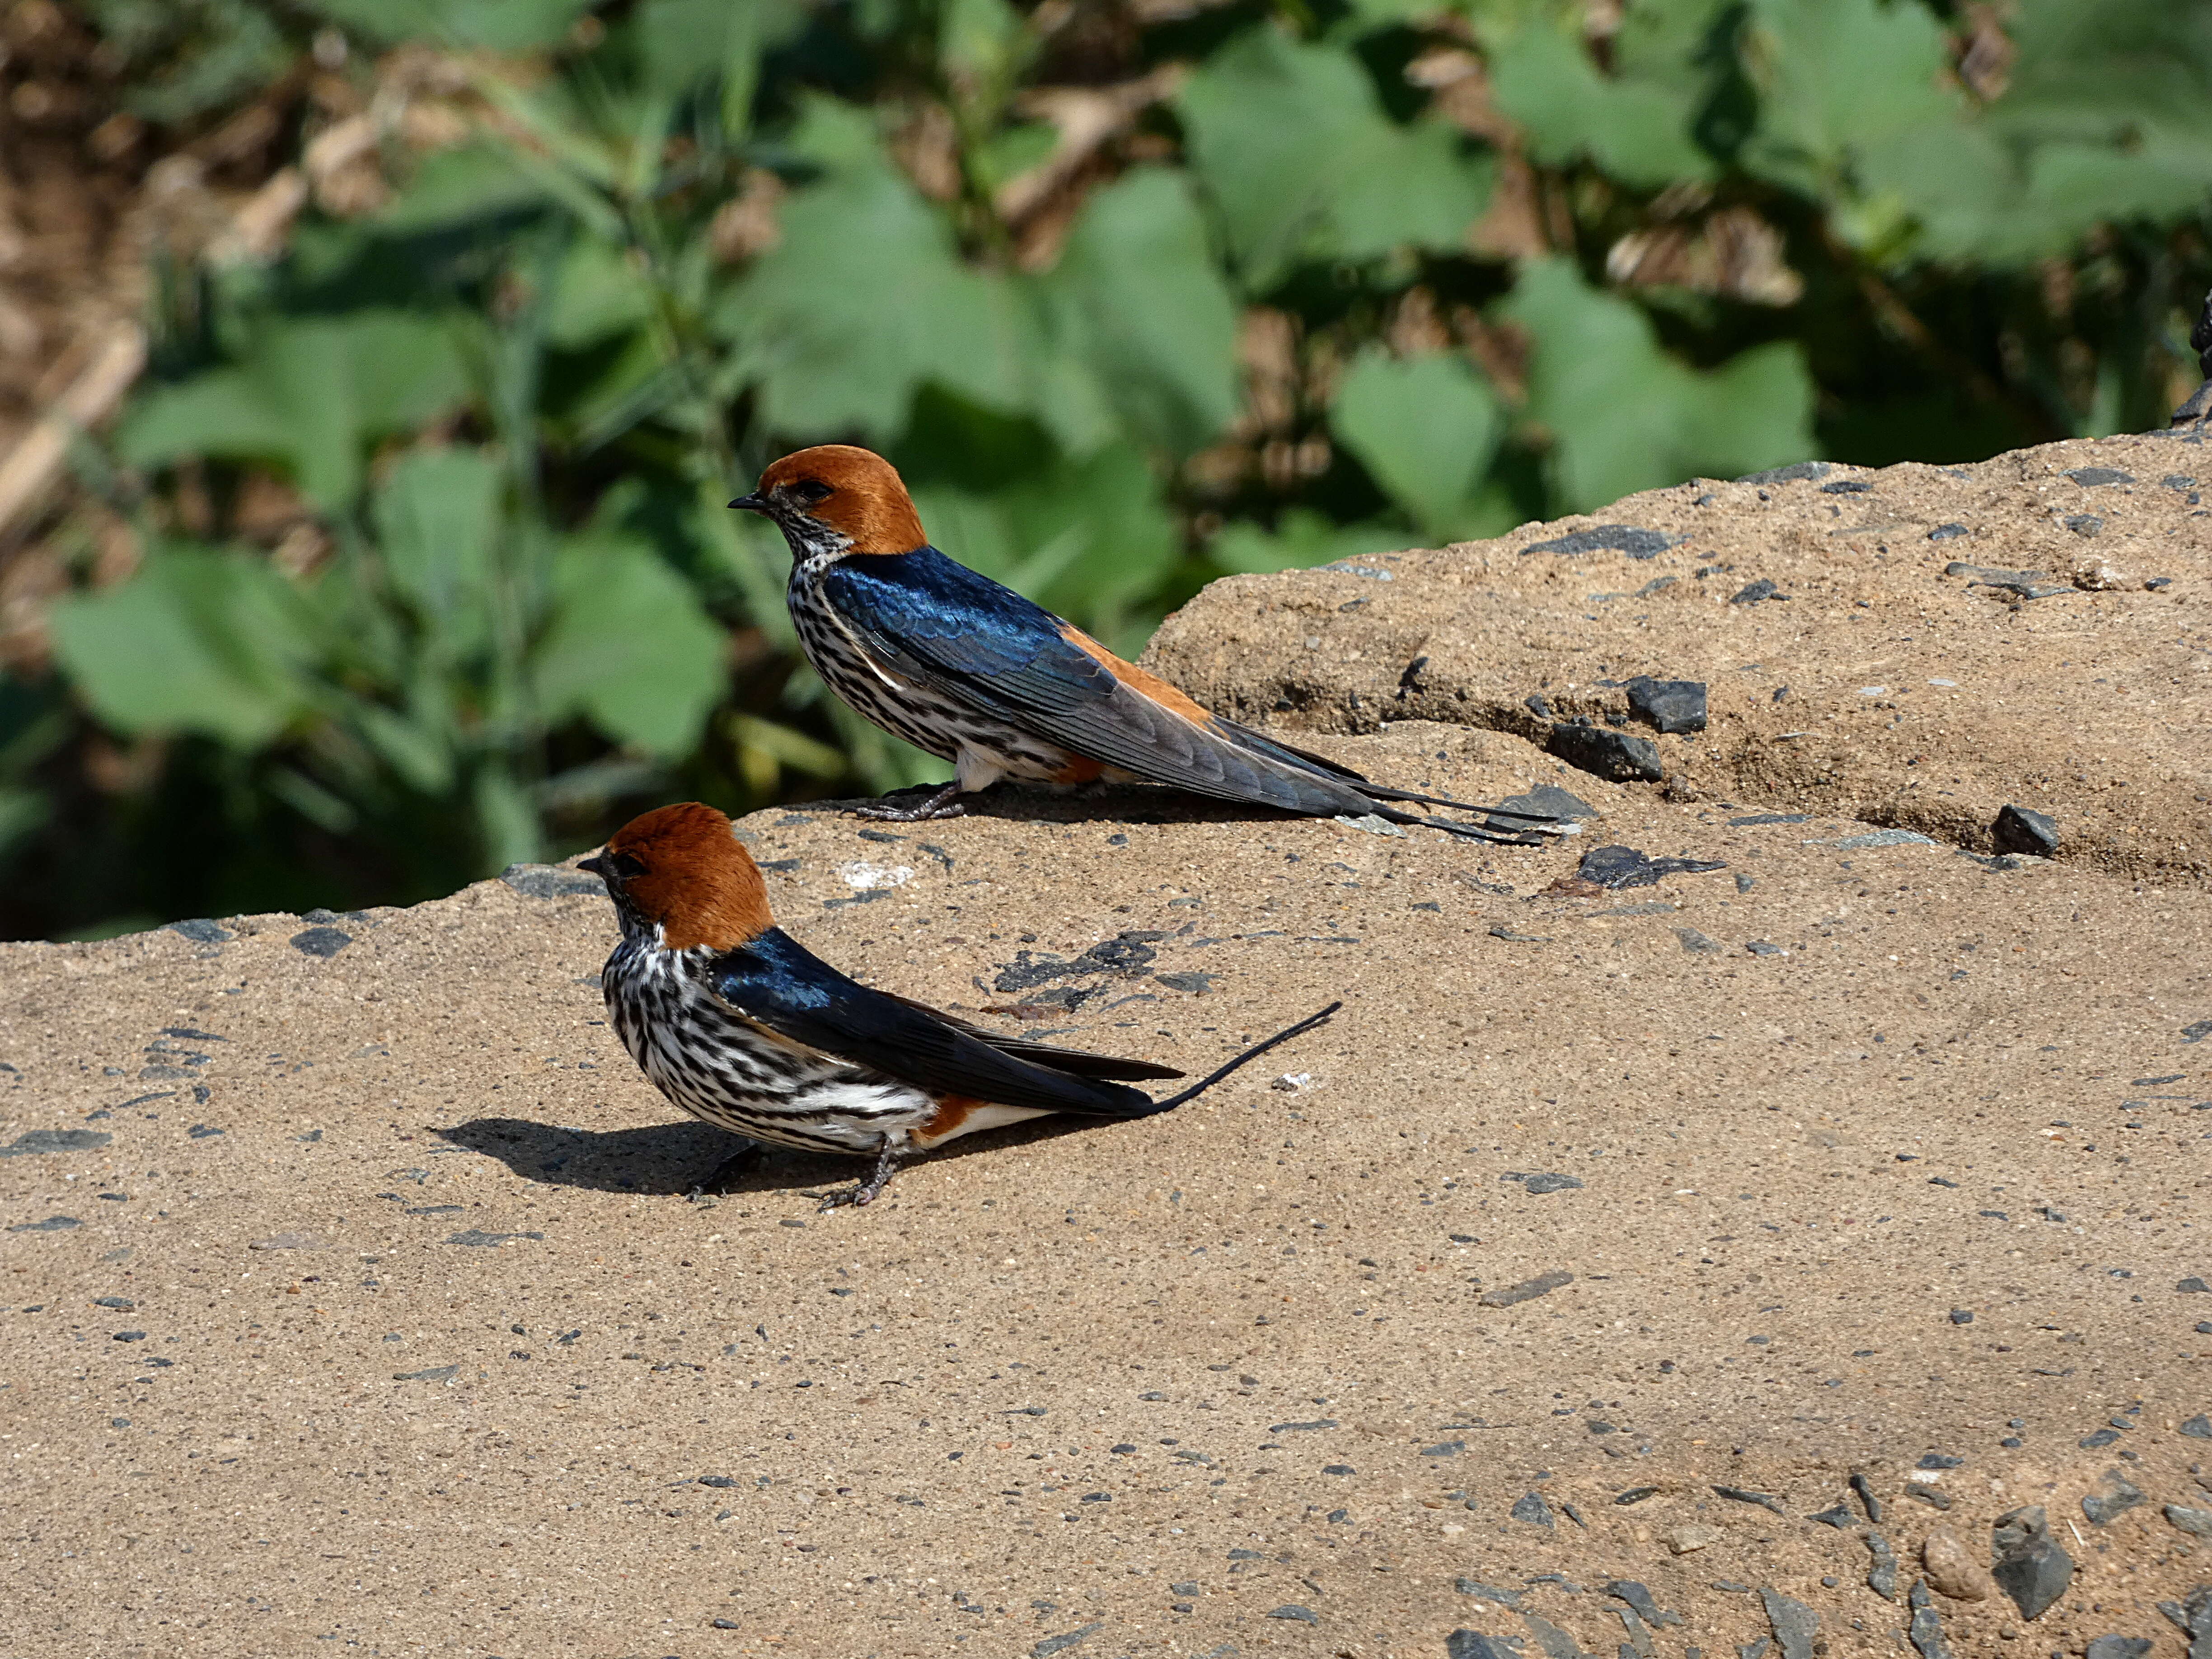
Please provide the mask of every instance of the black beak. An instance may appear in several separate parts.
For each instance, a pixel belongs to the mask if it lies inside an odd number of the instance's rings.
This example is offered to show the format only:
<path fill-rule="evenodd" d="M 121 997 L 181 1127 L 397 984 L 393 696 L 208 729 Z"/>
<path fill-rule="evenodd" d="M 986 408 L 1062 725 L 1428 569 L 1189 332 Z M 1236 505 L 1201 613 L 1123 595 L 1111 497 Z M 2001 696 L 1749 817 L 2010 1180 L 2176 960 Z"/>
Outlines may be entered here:
<path fill-rule="evenodd" d="M 607 872 L 605 861 L 601 857 L 594 856 L 579 861 L 577 867 L 581 870 L 588 871 L 599 876 L 603 881 L 607 880 Z"/>
<path fill-rule="evenodd" d="M 738 497 L 727 504 L 730 508 L 761 512 L 769 511 L 769 503 L 764 496 L 757 492 Z"/>

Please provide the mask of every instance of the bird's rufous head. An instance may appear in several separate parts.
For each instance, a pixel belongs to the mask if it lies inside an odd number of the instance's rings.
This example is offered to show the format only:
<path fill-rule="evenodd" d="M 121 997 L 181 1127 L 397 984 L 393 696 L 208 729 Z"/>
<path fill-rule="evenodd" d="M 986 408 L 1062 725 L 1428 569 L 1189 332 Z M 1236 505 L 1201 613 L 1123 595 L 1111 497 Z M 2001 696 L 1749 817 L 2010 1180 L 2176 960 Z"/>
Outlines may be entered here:
<path fill-rule="evenodd" d="M 648 937 L 657 926 L 665 948 L 683 951 L 702 946 L 723 951 L 740 947 L 775 927 L 762 875 L 723 813 L 701 803 L 690 802 L 660 807 L 633 819 L 611 836 L 599 854 L 580 865 L 601 875 L 626 924 L 635 923 Z"/>
<path fill-rule="evenodd" d="M 730 503 L 731 507 L 764 513 L 781 527 L 795 554 L 896 554 L 915 551 L 927 544 L 921 523 L 896 469 L 881 457 L 862 447 L 825 444 L 795 452 L 773 463 L 762 475 L 757 490 Z"/>

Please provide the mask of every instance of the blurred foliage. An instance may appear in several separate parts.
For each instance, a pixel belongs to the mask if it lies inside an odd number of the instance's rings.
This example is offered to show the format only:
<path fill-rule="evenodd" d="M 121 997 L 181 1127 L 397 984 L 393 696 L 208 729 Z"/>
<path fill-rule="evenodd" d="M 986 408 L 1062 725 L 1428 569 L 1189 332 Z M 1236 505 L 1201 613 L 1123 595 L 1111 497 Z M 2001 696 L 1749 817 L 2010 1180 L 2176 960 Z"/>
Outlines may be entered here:
<path fill-rule="evenodd" d="M 1820 453 L 1859 462 L 1966 459 L 2051 437 L 2158 426 L 2189 386 L 2186 319 L 2212 271 L 2212 9 L 2155 0 L 82 0 L 137 113 L 181 146 L 258 103 L 311 198 L 276 258 L 170 258 L 159 272 L 154 368 L 105 451 L 80 458 L 88 507 L 130 530 L 121 570 L 75 525 L 74 589 L 51 608 L 51 668 L 0 681 L 0 850 L 29 875 L 5 919 L 19 933 L 240 908 L 407 901 L 592 841 L 639 806 L 689 793 L 735 810 L 945 775 L 835 707 L 794 654 L 774 532 L 723 507 L 775 454 L 816 441 L 866 442 L 902 467 L 937 543 L 1127 650 L 1207 579 L 1486 533 L 1696 475 L 1730 475 Z"/>

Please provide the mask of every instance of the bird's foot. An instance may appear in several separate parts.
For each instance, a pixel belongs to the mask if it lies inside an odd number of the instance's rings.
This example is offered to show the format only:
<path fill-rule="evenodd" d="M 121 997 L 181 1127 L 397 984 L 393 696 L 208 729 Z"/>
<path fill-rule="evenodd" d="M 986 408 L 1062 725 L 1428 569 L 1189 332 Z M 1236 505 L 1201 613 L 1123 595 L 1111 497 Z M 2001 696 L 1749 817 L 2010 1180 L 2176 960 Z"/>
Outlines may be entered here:
<path fill-rule="evenodd" d="M 825 1212 L 843 1206 L 862 1207 L 874 1201 L 884 1190 L 903 1161 L 902 1152 L 887 1146 L 878 1156 L 875 1167 L 867 1179 L 853 1188 L 828 1194 L 821 1200 L 817 1212 Z"/>
<path fill-rule="evenodd" d="M 726 1158 L 704 1179 L 696 1182 L 686 1194 L 687 1201 L 696 1204 L 724 1193 L 729 1182 L 754 1168 L 764 1154 L 766 1149 L 761 1143 L 748 1141 L 740 1150 Z"/>
<path fill-rule="evenodd" d="M 957 781 L 933 793 L 924 800 L 911 805 L 893 805 L 884 802 L 852 808 L 852 816 L 884 822 L 915 823 L 964 816 L 968 808 L 955 798 L 962 793 Z"/>

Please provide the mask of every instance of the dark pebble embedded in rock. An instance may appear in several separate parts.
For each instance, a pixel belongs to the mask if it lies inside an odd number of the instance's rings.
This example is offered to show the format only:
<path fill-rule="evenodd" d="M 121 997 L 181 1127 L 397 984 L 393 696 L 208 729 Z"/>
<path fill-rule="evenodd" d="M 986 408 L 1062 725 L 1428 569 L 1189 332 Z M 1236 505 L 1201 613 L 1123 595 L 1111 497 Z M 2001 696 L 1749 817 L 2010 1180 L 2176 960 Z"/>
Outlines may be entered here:
<path fill-rule="evenodd" d="M 392 1380 L 428 1382 L 434 1382 L 448 1381 L 457 1376 L 460 1368 L 458 1364 L 448 1364 L 413 1372 L 392 1374 Z"/>
<path fill-rule="evenodd" d="M 1762 1587 L 1759 1592 L 1784 1659 L 1814 1659 L 1814 1644 L 1820 1628 L 1820 1618 L 1808 1605 L 1783 1595 L 1771 1588 Z"/>
<path fill-rule="evenodd" d="M 2059 846 L 2059 834 L 2055 820 L 2049 814 L 2009 804 L 2000 811 L 1991 826 L 1992 842 L 1999 854 L 2025 854 L 2045 857 L 2055 856 Z"/>
<path fill-rule="evenodd" d="M 1300 1621 L 1317 1626 L 1320 1621 L 1317 1615 L 1310 1608 L 1299 1604 L 1286 1604 L 1272 1609 L 1267 1616 L 1273 1619 Z"/>
<path fill-rule="evenodd" d="M 1492 1601 L 1510 1609 L 1518 1610 L 1522 1598 L 1522 1592 L 1499 1589 L 1471 1578 L 1460 1577 L 1455 1580 L 1455 1588 L 1460 1593 L 1482 1600 Z"/>
<path fill-rule="evenodd" d="M 1928 533 L 1927 540 L 1935 541 L 1947 540 L 1966 536 L 1971 533 L 1965 525 L 1954 522 L 1948 522 L 1936 526 Z"/>
<path fill-rule="evenodd" d="M 1730 1486 L 1715 1485 L 1711 1488 L 1716 1494 L 1731 1500 L 1761 1506 L 1778 1515 L 1787 1518 L 1787 1511 L 1779 1498 L 1775 1495 Z"/>
<path fill-rule="evenodd" d="M 1546 1172 L 1528 1175 L 1522 1183 L 1525 1191 L 1533 1194 L 1544 1194 L 1564 1190 L 1582 1188 L 1584 1184 L 1581 1180 L 1565 1174 Z"/>
<path fill-rule="evenodd" d="M 1572 766 L 1612 781 L 1656 781 L 1664 778 L 1664 768 L 1656 747 L 1648 739 L 1609 728 L 1562 723 L 1553 726 L 1545 744 L 1548 751 Z"/>
<path fill-rule="evenodd" d="M 1541 784 L 1522 794 L 1506 797 L 1498 803 L 1501 809 L 1543 814 L 1557 817 L 1590 820 L 1600 817 L 1599 811 L 1584 800 L 1557 785 Z"/>
<path fill-rule="evenodd" d="M 2054 583 L 2045 573 L 1984 567 L 1956 560 L 1946 565 L 1944 574 L 1951 576 L 1965 576 L 1969 588 L 1983 586 L 2013 593 L 2019 600 L 2027 601 L 2075 592 L 2070 583 Z"/>
<path fill-rule="evenodd" d="M 1680 680 L 1659 680 L 1640 675 L 1626 682 L 1631 711 L 1664 735 L 1705 731 L 1707 726 L 1707 688 L 1705 683 Z"/>
<path fill-rule="evenodd" d="M 2160 1612 L 2191 1638 L 2187 1659 L 2212 1659 L 2212 1583 L 2197 1586 L 2181 1604 L 2162 1600 L 2156 1604 Z"/>
<path fill-rule="evenodd" d="M 1874 488 L 1870 483 L 1856 480 L 1844 480 L 1820 485 L 1820 493 L 1834 495 L 1853 495 L 1871 493 Z"/>
<path fill-rule="evenodd" d="M 1684 1623 L 1681 1614 L 1659 1608 L 1646 1585 L 1638 1581 L 1613 1580 L 1602 1586 L 1605 1593 L 1624 1601 L 1636 1611 L 1645 1623 L 1656 1628 Z"/>
<path fill-rule="evenodd" d="M 1103 1627 L 1104 1621 L 1095 1621 L 1081 1627 L 1046 1638 L 1034 1644 L 1030 1650 L 1030 1659 L 1047 1659 L 1081 1642 Z"/>
<path fill-rule="evenodd" d="M 236 936 L 211 920 L 203 918 L 182 921 L 168 924 L 168 929 L 193 942 L 200 944 L 218 945 L 230 941 Z"/>
<path fill-rule="evenodd" d="M 1923 1455 L 1916 1466 L 1922 1470 L 1944 1470 L 1963 1467 L 1966 1462 L 1965 1458 L 1958 1455 L 1932 1451 Z"/>
<path fill-rule="evenodd" d="M 2151 1652 L 2154 1645 L 2150 1639 L 2112 1634 L 2096 1638 L 2089 1643 L 2083 1651 L 2083 1659 L 2142 1659 Z"/>
<path fill-rule="evenodd" d="M 1202 994 L 1211 990 L 1215 981 L 1220 976 L 1217 974 L 1196 971 L 1155 975 L 1156 981 L 1173 988 L 1195 994 Z"/>
<path fill-rule="evenodd" d="M 1446 1659 L 1522 1659 L 1517 1644 L 1509 1646 L 1501 1639 L 1495 1639 L 1475 1631 L 1462 1628 L 1454 1630 L 1447 1638 Z"/>
<path fill-rule="evenodd" d="M 1656 884 L 1662 878 L 1677 874 L 1705 872 L 1726 868 L 1724 862 L 1674 857 L 1654 859 L 1638 850 L 1624 846 L 1597 847 L 1583 855 L 1576 872 L 1576 879 L 1611 890 Z"/>
<path fill-rule="evenodd" d="M 1685 951 L 1703 955 L 1720 955 L 1725 953 L 1725 946 L 1694 927 L 1681 927 L 1673 929 Z"/>
<path fill-rule="evenodd" d="M 2119 1432 L 2109 1428 L 2102 1428 L 2078 1441 L 2077 1445 L 2083 1449 L 2099 1449 L 2114 1443 L 2121 1437 Z"/>
<path fill-rule="evenodd" d="M 2081 1503 L 2084 1514 L 2094 1525 L 2103 1526 L 2145 1501 L 2146 1494 L 2114 1468 L 2108 1468 L 2096 1489 L 2083 1497 Z"/>
<path fill-rule="evenodd" d="M 2131 483 L 2136 482 L 2132 475 L 2118 470 L 2103 466 L 2092 465 L 2069 470 L 2063 475 L 2082 487 L 2097 487 L 2121 483 Z"/>
<path fill-rule="evenodd" d="M 2209 1285 L 2203 1278 L 2197 1276 L 2185 1277 L 2176 1282 L 2176 1293 L 2212 1293 L 2212 1285 Z"/>
<path fill-rule="evenodd" d="M 1807 1516 L 1808 1520 L 1840 1530 L 1849 1530 L 1856 1525 L 1857 1518 L 1846 1504 L 1839 1502 L 1829 1509 Z"/>
<path fill-rule="evenodd" d="M 1807 460 L 1742 475 L 1735 479 L 1736 483 L 1753 485 L 1803 480 L 1816 480 L 1825 477 L 1832 469 L 1829 463 L 1815 460 Z"/>
<path fill-rule="evenodd" d="M 1521 1613 L 1522 1620 L 1547 1659 L 1590 1659 L 1583 1654 L 1579 1644 L 1570 1633 L 1537 1614 L 1525 1611 Z"/>
<path fill-rule="evenodd" d="M 307 955 L 326 959 L 333 957 L 354 942 L 351 935 L 334 927 L 319 926 L 307 928 L 292 936 L 289 942 L 295 948 Z"/>
<path fill-rule="evenodd" d="M 1646 560 L 1677 544 L 1683 538 L 1624 525 L 1608 523 L 1523 547 L 1522 554 L 1545 553 L 1571 556 L 1601 550 L 1620 550 L 1633 559 Z"/>
<path fill-rule="evenodd" d="M 1547 1294 L 1571 1282 L 1573 1275 L 1562 1270 L 1553 1270 L 1529 1279 L 1484 1292 L 1478 1299 L 1480 1305 L 1493 1308 L 1510 1307 Z"/>
<path fill-rule="evenodd" d="M 1790 596 L 1780 592 L 1778 585 L 1770 579 L 1762 578 L 1747 584 L 1731 597 L 1729 602 L 1732 605 L 1751 605 L 1771 600 L 1786 600 Z"/>
<path fill-rule="evenodd" d="M 507 866 L 499 878 L 507 886 L 526 897 L 546 899 L 570 896 L 606 896 L 606 887 L 599 877 L 589 872 L 566 869 L 555 866 L 517 862 Z"/>
<path fill-rule="evenodd" d="M 2007 1512 L 1993 1523 L 1994 1580 L 2027 1620 L 2037 1619 L 2063 1596 L 2074 1573 L 2073 1559 L 2052 1536 L 2045 1509 L 2031 1504 Z"/>
<path fill-rule="evenodd" d="M 91 1149 L 109 1145 L 113 1138 L 110 1133 L 82 1129 L 51 1130 L 33 1129 L 19 1135 L 13 1143 L 0 1148 L 0 1158 L 11 1158 Z"/>
<path fill-rule="evenodd" d="M 1866 1580 L 1868 1586 L 1887 1600 L 1895 1601 L 1899 1593 L 1899 1575 L 1897 1557 L 1889 1543 L 1878 1533 L 1869 1532 L 1864 1538 L 1872 1559 Z"/>
<path fill-rule="evenodd" d="M 12 1233 L 35 1233 L 68 1231 L 82 1225 L 81 1220 L 76 1218 L 58 1214 L 37 1222 L 20 1224 L 9 1226 L 7 1231 Z"/>
<path fill-rule="evenodd" d="M 2179 1425 L 2179 1432 L 2186 1437 L 2201 1439 L 2212 1440 L 2212 1415 L 2200 1413 L 2184 1421 Z"/>
<path fill-rule="evenodd" d="M 496 1248 L 511 1240 L 519 1239 L 542 1240 L 544 1236 L 542 1231 L 491 1232 L 472 1228 L 448 1237 L 447 1243 L 461 1246 Z"/>
<path fill-rule="evenodd" d="M 1909 1602 L 1911 1611 L 1908 1636 L 1912 1645 L 1923 1659 L 1949 1659 L 1949 1650 L 1944 1640 L 1940 1617 L 1933 1606 L 1924 1581 L 1916 1581 L 1910 1593 Z"/>
<path fill-rule="evenodd" d="M 1554 1526 L 1554 1518 L 1551 1508 L 1540 1494 L 1533 1491 L 1526 1493 L 1514 1503 L 1510 1510 L 1510 1517 L 1514 1520 L 1550 1529 Z"/>
<path fill-rule="evenodd" d="M 2100 515 L 2084 514 L 2066 516 L 2062 522 L 2069 532 L 2086 538 L 2094 537 L 2100 533 L 2106 521 Z"/>

